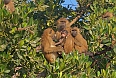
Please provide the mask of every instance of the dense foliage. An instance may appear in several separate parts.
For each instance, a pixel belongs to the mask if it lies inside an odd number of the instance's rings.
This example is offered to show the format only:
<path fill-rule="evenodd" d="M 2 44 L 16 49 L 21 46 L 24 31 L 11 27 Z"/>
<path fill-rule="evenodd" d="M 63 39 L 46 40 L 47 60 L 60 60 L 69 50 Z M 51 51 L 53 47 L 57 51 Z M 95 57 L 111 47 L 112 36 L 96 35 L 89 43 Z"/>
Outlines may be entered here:
<path fill-rule="evenodd" d="M 36 77 L 40 72 L 47 71 L 46 76 L 46 78 L 116 78 L 116 46 L 114 45 L 111 50 L 106 52 L 106 54 L 99 55 L 94 57 L 94 60 L 90 57 L 83 54 L 79 55 L 77 51 L 67 55 L 63 54 L 63 59 L 59 59 L 59 57 L 56 61 L 55 64 L 49 64 L 44 57 L 41 51 L 37 52 L 36 53 L 36 48 L 40 43 L 40 38 L 43 31 L 45 29 L 49 27 L 56 29 L 55 26 L 56 20 L 61 17 L 69 18 L 70 21 L 77 16 L 78 12 L 82 11 L 83 10 L 85 11 L 81 18 L 72 26 L 76 26 L 80 28 L 85 39 L 87 40 L 90 52 L 94 52 L 95 53 L 103 50 L 102 46 L 105 45 L 110 46 L 112 45 L 112 41 L 116 39 L 116 15 L 115 17 L 116 11 L 116 0 L 77 0 L 78 4 L 77 3 L 77 7 L 74 11 L 68 4 L 68 7 L 63 7 L 61 4 L 65 1 L 63 0 L 36 0 L 36 2 L 31 1 L 19 0 L 14 0 L 15 4 L 15 10 L 12 14 L 7 11 L 3 6 L 4 6 L 4 4 L 2 0 L 0 0 L 0 52 L 0 78 L 12 78 L 16 76 L 20 78 L 36 78 Z M 101 15 L 107 11 L 109 12 L 113 12 L 114 16 L 111 18 L 102 18 Z M 90 5 L 88 8 L 84 8 L 89 4 Z M 92 66 L 90 65 L 94 62 L 96 63 Z M 114 35 L 114 37 L 111 36 Z"/>

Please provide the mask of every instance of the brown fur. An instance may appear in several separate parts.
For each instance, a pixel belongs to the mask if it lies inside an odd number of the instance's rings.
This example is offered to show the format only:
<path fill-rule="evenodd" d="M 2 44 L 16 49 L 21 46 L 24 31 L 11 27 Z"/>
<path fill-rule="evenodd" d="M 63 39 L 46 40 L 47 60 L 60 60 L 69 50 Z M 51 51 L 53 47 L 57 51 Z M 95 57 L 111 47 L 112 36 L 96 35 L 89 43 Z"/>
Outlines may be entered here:
<path fill-rule="evenodd" d="M 73 51 L 74 45 L 74 39 L 71 35 L 70 33 L 71 27 L 70 28 L 71 25 L 69 21 L 65 18 L 60 18 L 57 22 L 57 27 L 56 38 L 58 41 L 61 37 L 61 31 L 66 30 L 68 31 L 68 35 L 64 43 L 64 52 L 67 54 Z"/>
<path fill-rule="evenodd" d="M 64 45 L 64 52 L 67 54 L 73 51 L 74 47 L 74 39 L 71 35 L 70 32 L 66 39 Z"/>
<path fill-rule="evenodd" d="M 4 0 L 4 4 L 8 4 L 11 0 Z"/>
<path fill-rule="evenodd" d="M 61 18 L 57 20 L 57 25 L 62 24 L 60 23 L 64 21 L 65 22 L 67 27 L 71 27 L 69 25 L 70 22 L 65 18 Z"/>
<path fill-rule="evenodd" d="M 110 46 L 114 47 L 116 44 L 116 38 L 114 34 L 112 34 L 112 45 Z"/>
<path fill-rule="evenodd" d="M 7 11 L 9 11 L 11 13 L 15 11 L 14 2 L 11 0 L 4 0 L 4 5 Z"/>
<path fill-rule="evenodd" d="M 111 12 L 107 12 L 103 14 L 102 17 L 103 18 L 112 18 L 113 17 L 113 13 Z"/>
<path fill-rule="evenodd" d="M 69 21 L 65 18 L 61 18 L 57 20 L 57 26 L 56 39 L 60 39 L 61 35 L 61 31 L 64 30 L 69 27 L 70 30 Z M 65 23 L 62 23 L 63 22 Z"/>
<path fill-rule="evenodd" d="M 63 48 L 59 46 L 57 48 L 55 45 L 55 41 L 54 43 L 53 38 L 55 34 L 54 30 L 51 28 L 47 28 L 49 29 L 45 29 L 42 35 L 41 40 L 41 45 L 43 53 L 48 62 L 53 63 L 54 63 L 57 57 L 58 57 L 58 53 L 56 52 L 62 52 L 63 50 Z"/>
<path fill-rule="evenodd" d="M 87 52 L 88 48 L 87 42 L 80 33 L 80 31 L 77 27 L 73 27 L 71 31 L 71 33 L 74 38 L 74 46 L 75 50 L 78 50 L 80 52 L 78 53 L 83 53 Z M 75 33 L 76 31 L 76 35 Z"/>
<path fill-rule="evenodd" d="M 58 45 L 64 46 L 64 43 L 68 35 L 68 31 L 67 30 L 63 30 L 62 32 L 61 30 L 61 38 L 57 41 L 59 42 L 55 43 L 56 46 L 60 46 Z"/>

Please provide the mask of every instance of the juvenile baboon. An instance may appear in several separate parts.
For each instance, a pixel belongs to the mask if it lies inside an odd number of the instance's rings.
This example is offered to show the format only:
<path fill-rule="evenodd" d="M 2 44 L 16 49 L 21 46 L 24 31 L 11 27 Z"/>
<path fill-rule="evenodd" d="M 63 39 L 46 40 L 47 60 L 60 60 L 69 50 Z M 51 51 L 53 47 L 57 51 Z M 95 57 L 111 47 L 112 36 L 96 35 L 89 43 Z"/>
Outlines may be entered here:
<path fill-rule="evenodd" d="M 80 32 L 80 31 L 77 27 L 73 27 L 71 30 L 71 34 L 74 38 L 74 49 L 79 51 L 79 53 L 82 53 L 87 52 L 88 48 L 87 42 L 83 37 Z"/>
<path fill-rule="evenodd" d="M 9 11 L 11 13 L 15 11 L 14 2 L 11 0 L 4 0 L 4 5 L 7 11 Z"/>
<path fill-rule="evenodd" d="M 68 35 L 68 31 L 66 30 L 62 30 L 61 33 L 61 37 L 58 41 L 58 42 L 54 44 L 57 46 L 59 45 L 64 46 L 65 39 L 66 39 Z"/>
<path fill-rule="evenodd" d="M 62 30 L 61 33 L 61 38 L 57 41 L 59 42 L 55 43 L 56 46 L 60 46 L 64 48 L 64 46 L 66 43 L 65 42 L 68 36 L 68 31 L 66 30 Z M 62 56 L 62 53 L 58 52 L 59 55 Z M 66 52 L 64 53 L 68 52 L 64 49 Z M 72 52 L 72 49 L 71 50 Z M 69 50 L 68 49 L 68 51 L 69 51 Z"/>
<path fill-rule="evenodd" d="M 63 48 L 60 46 L 55 46 L 55 42 L 53 40 L 55 33 L 53 29 L 52 28 L 48 28 L 46 29 L 45 29 L 42 35 L 41 40 L 41 45 L 43 53 L 47 61 L 51 63 L 54 63 L 56 59 L 58 56 L 58 52 L 63 52 Z"/>

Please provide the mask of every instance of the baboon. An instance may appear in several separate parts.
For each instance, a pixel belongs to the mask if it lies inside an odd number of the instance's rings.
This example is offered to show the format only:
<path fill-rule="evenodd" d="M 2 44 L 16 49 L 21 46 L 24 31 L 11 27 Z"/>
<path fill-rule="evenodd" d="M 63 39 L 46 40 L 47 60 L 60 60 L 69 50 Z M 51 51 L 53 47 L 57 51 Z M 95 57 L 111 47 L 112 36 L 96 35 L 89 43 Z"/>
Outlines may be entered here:
<path fill-rule="evenodd" d="M 62 32 L 61 30 L 61 38 L 57 41 L 59 42 L 55 43 L 56 46 L 60 45 L 63 46 L 66 38 L 67 38 L 68 34 L 68 31 L 67 30 L 63 30 Z"/>
<path fill-rule="evenodd" d="M 60 46 L 64 48 L 64 46 L 66 39 L 68 35 L 68 31 L 66 30 L 62 30 L 61 33 L 61 38 L 57 41 L 59 42 L 55 43 L 56 46 Z M 62 53 L 60 52 L 58 52 L 59 56 L 61 56 L 62 59 Z M 66 50 L 65 49 L 65 51 L 66 51 Z"/>
<path fill-rule="evenodd" d="M 112 12 L 107 12 L 103 14 L 102 17 L 103 18 L 112 18 L 114 16 Z"/>
<path fill-rule="evenodd" d="M 14 2 L 11 0 L 4 0 L 4 5 L 7 11 L 9 11 L 11 13 L 15 11 Z"/>
<path fill-rule="evenodd" d="M 70 30 L 69 21 L 65 18 L 59 18 L 61 19 L 57 20 L 57 26 L 56 39 L 60 39 L 61 37 L 61 31 L 68 29 L 67 31 L 69 32 L 70 31 L 69 28 Z"/>
<path fill-rule="evenodd" d="M 4 0 L 4 4 L 8 4 L 11 0 Z"/>
<path fill-rule="evenodd" d="M 64 47 L 64 52 L 67 54 L 73 52 L 74 48 L 74 39 L 71 35 L 70 32 L 65 40 L 64 46 L 63 49 Z"/>
<path fill-rule="evenodd" d="M 56 35 L 57 37 L 55 38 L 59 39 L 61 36 L 60 32 L 63 30 L 68 30 L 66 31 L 70 32 L 71 26 L 71 25 L 77 21 L 79 17 L 80 16 L 76 17 L 75 20 L 74 18 L 72 22 L 70 22 L 65 18 L 61 18 L 57 20 L 57 30 Z"/>
<path fill-rule="evenodd" d="M 63 48 L 60 46 L 55 46 L 55 42 L 53 41 L 55 33 L 53 29 L 52 28 L 48 28 L 46 29 L 45 29 L 42 35 L 41 39 L 41 43 L 42 51 L 47 61 L 51 63 L 54 63 L 56 59 L 58 56 L 58 52 L 63 52 Z"/>
<path fill-rule="evenodd" d="M 70 32 L 71 28 L 71 25 L 75 23 L 80 17 L 81 16 L 78 16 L 74 19 L 72 20 L 74 21 L 70 22 L 65 18 L 61 18 L 57 20 L 57 27 L 56 38 L 58 41 L 61 37 L 61 31 L 66 30 L 68 31 L 68 35 L 65 41 L 64 45 L 63 49 L 64 47 L 64 52 L 67 54 L 73 51 L 74 47 L 74 39 L 71 34 Z"/>
<path fill-rule="evenodd" d="M 79 51 L 79 53 L 84 53 L 88 51 L 88 47 L 87 42 L 83 37 L 80 32 L 79 28 L 75 27 L 74 26 L 71 30 L 71 34 L 74 38 L 74 49 Z"/>

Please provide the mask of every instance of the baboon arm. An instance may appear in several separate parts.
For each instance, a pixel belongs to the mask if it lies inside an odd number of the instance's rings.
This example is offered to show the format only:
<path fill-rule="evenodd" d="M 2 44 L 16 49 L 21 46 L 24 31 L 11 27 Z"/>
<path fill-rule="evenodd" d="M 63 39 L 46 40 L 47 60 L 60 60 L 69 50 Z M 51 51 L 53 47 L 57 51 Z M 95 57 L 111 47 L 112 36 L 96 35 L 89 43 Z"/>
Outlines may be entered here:
<path fill-rule="evenodd" d="M 61 38 L 61 34 L 58 30 L 56 33 L 56 38 L 57 40 Z"/>
<path fill-rule="evenodd" d="M 81 47 L 83 45 L 78 41 L 74 41 L 74 44 Z"/>
<path fill-rule="evenodd" d="M 59 42 L 55 43 L 55 46 L 59 45 L 63 43 L 64 39 L 60 39 Z"/>
<path fill-rule="evenodd" d="M 84 39 L 82 42 L 76 41 L 75 44 L 76 45 L 80 47 L 86 47 L 84 48 L 88 49 L 88 46 L 86 41 Z"/>
<path fill-rule="evenodd" d="M 70 26 L 76 22 L 80 17 L 81 16 L 78 16 L 70 22 Z"/>
<path fill-rule="evenodd" d="M 44 52 L 47 53 L 52 53 L 59 52 L 63 52 L 63 48 L 61 47 L 50 47 L 48 48 L 44 48 Z"/>
<path fill-rule="evenodd" d="M 74 45 L 76 46 L 74 47 L 76 51 L 77 49 L 79 52 L 80 53 L 84 53 L 88 50 L 83 46 L 82 47 L 78 46 Z"/>

